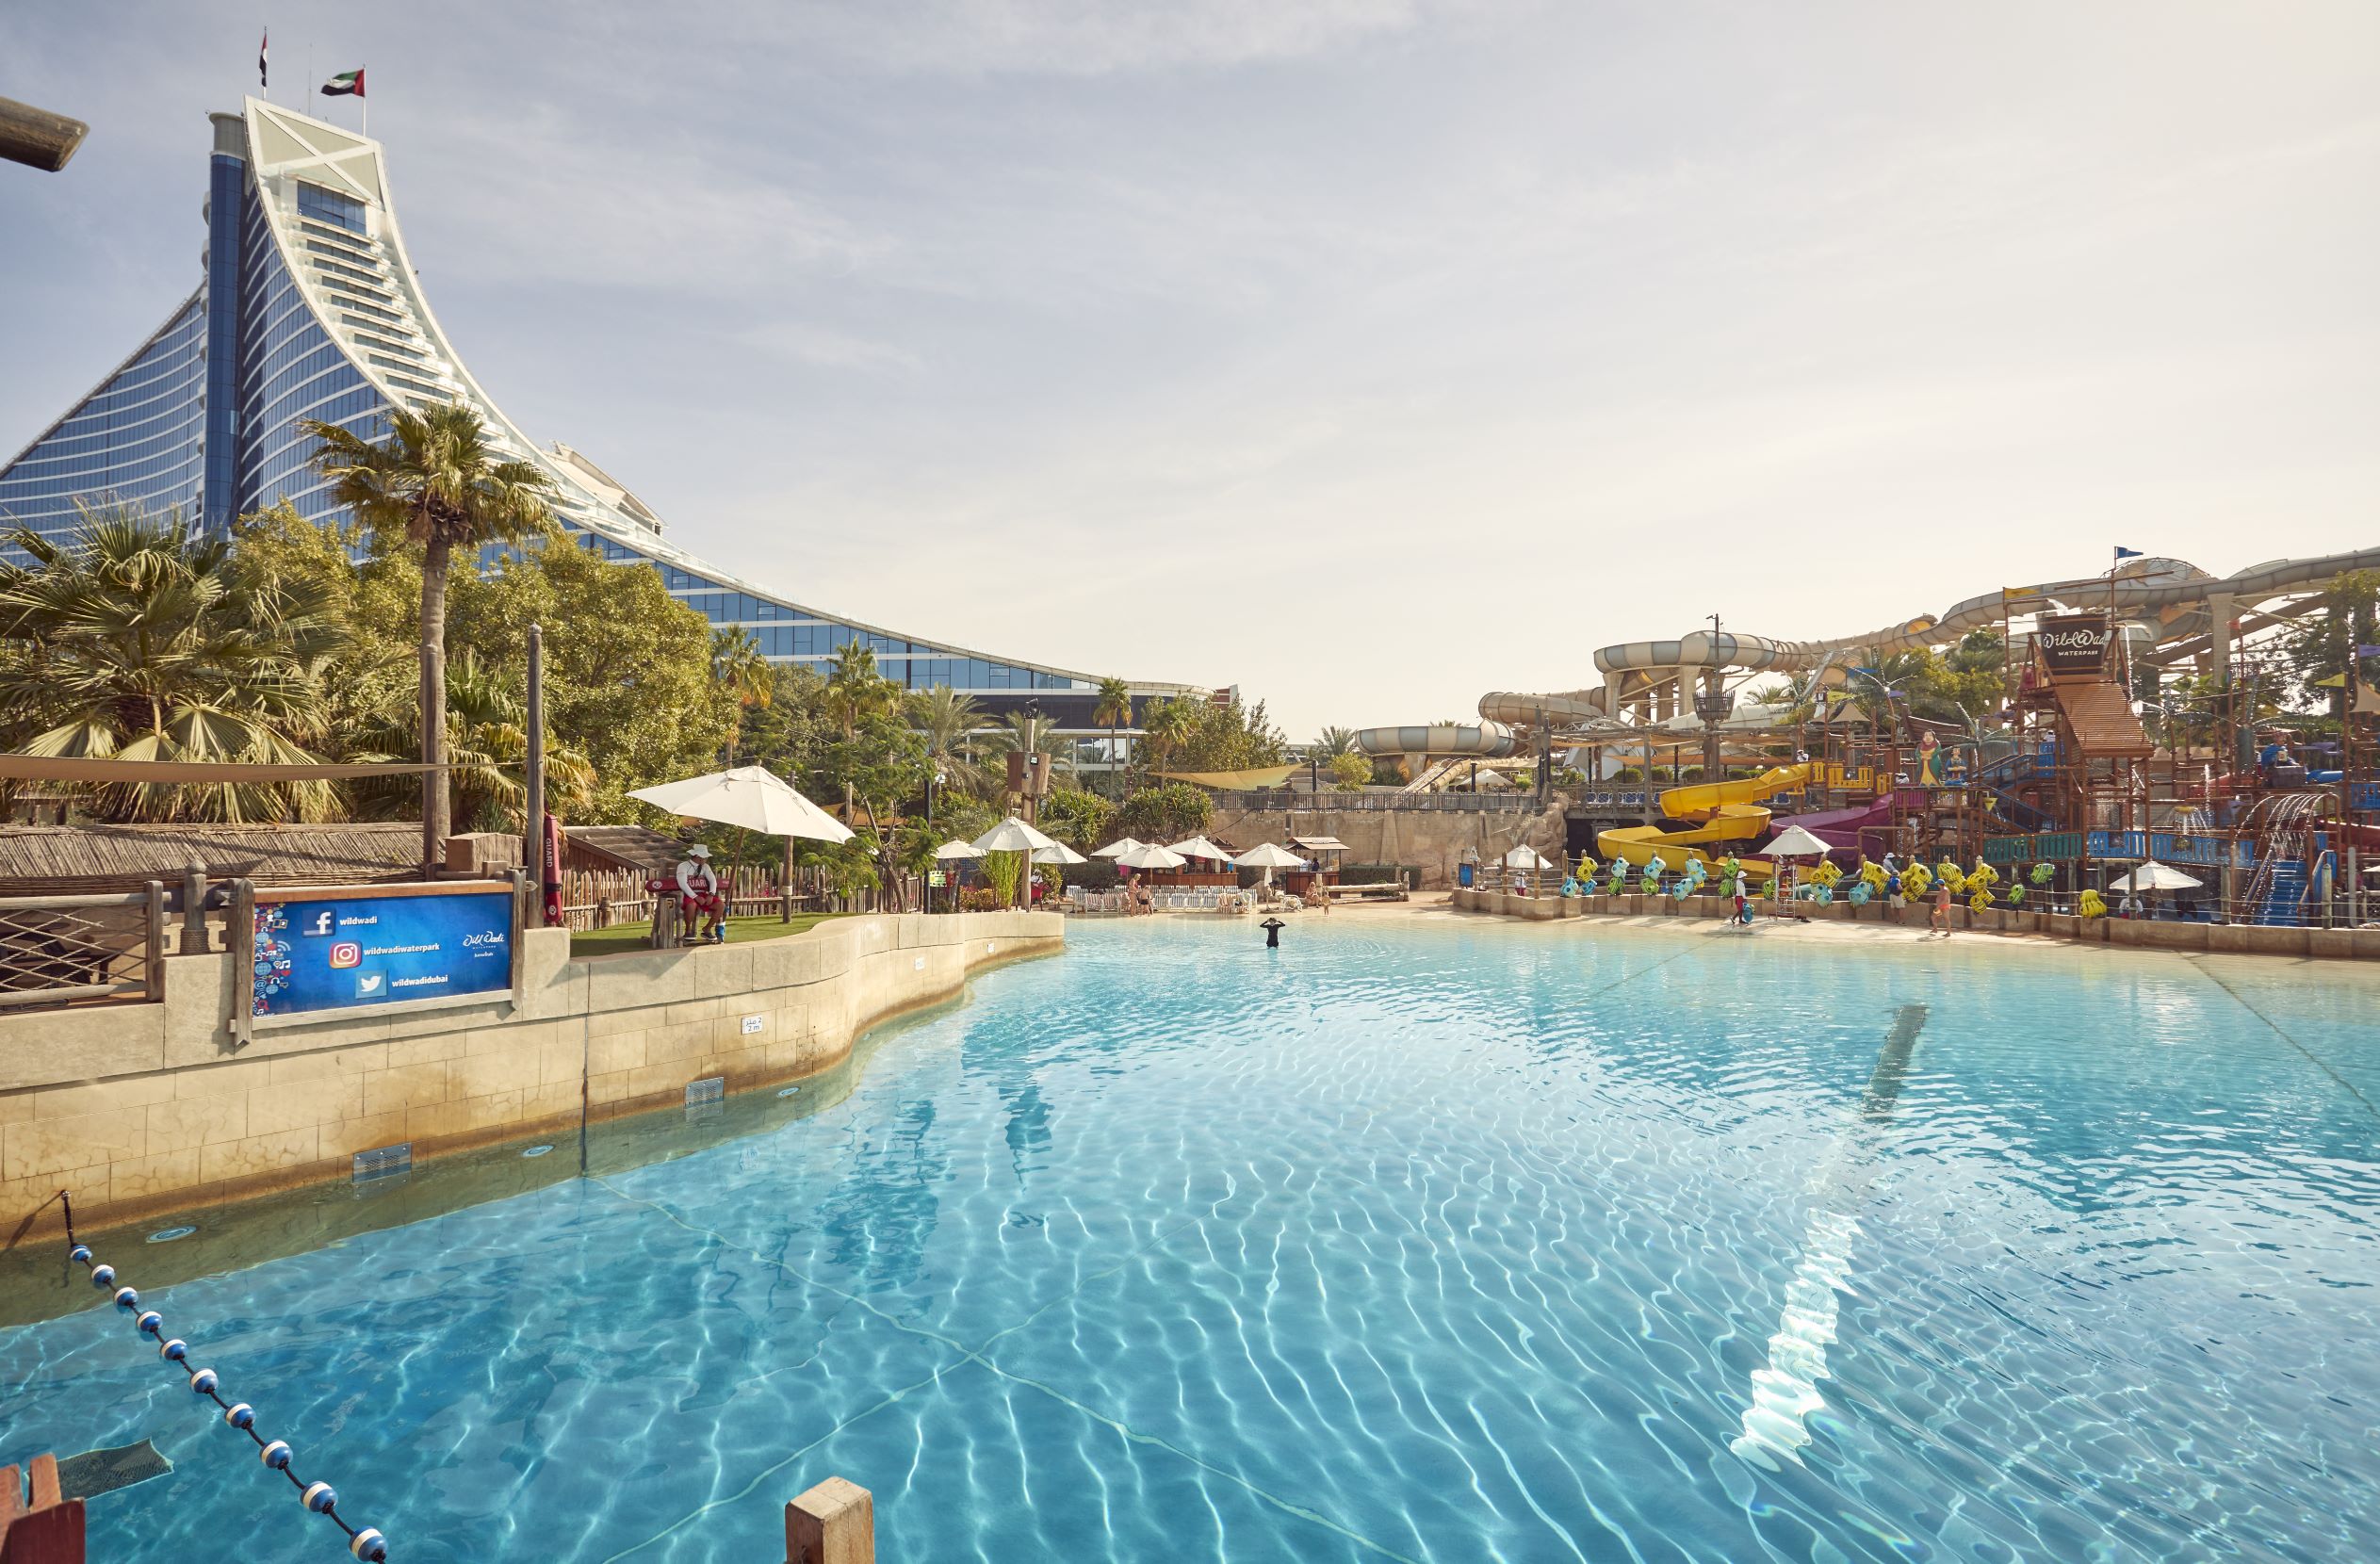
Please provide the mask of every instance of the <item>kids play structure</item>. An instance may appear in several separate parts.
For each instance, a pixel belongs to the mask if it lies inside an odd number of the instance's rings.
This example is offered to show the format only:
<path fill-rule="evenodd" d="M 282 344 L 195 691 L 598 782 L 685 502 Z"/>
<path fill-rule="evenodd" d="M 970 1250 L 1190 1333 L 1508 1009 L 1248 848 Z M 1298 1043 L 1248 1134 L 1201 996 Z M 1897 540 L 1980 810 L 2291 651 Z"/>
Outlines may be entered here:
<path fill-rule="evenodd" d="M 1865 855 L 2049 867 L 2049 884 L 2068 893 L 2111 883 L 2144 860 L 2178 866 L 2206 888 L 2200 902 L 2239 920 L 2310 922 L 2366 917 L 2366 866 L 2380 866 L 2380 632 L 2364 624 L 2325 715 L 2286 710 L 2299 676 L 2278 642 L 2332 613 L 2323 594 L 2348 573 L 2380 570 L 2380 548 L 2272 562 L 2219 577 L 2178 560 L 2132 556 L 2101 575 L 1997 590 L 1860 634 L 1801 642 L 1711 628 L 1667 640 L 1606 645 L 1593 655 L 1601 684 L 1548 693 L 1495 692 L 1481 698 L 1477 726 L 1367 729 L 1358 741 L 1369 754 L 1403 756 L 1410 786 L 1477 786 L 1486 767 L 1550 795 L 1554 775 L 1570 775 L 1575 851 L 1680 872 L 1732 856 L 1765 877 L 1760 847 L 1789 824 L 1807 829 L 1848 869 Z M 1968 652 L 2000 660 L 1998 701 L 1956 722 L 1915 716 L 1893 671 L 1897 654 L 1956 648 L 1980 630 Z"/>

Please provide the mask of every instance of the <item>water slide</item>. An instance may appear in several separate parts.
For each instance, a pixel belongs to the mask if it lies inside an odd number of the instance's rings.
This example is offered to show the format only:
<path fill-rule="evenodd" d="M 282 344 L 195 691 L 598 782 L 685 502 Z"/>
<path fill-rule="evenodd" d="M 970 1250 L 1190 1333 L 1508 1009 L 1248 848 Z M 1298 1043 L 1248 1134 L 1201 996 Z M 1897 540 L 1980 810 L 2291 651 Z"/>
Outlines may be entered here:
<path fill-rule="evenodd" d="M 1771 816 L 1764 801 L 1808 785 L 1819 768 L 1808 763 L 1775 767 L 1752 778 L 1686 786 L 1665 790 L 1658 799 L 1664 814 L 1681 823 L 1673 829 L 1658 825 L 1618 827 L 1602 832 L 1596 840 L 1603 856 L 1642 866 L 1657 853 L 1673 872 L 1697 859 L 1713 869 L 1717 867 L 1703 848 L 1722 848 L 1719 855 L 1751 850 L 1751 844 L 1767 837 Z M 1765 880 L 1771 871 L 1766 863 L 1746 860 L 1747 877 Z"/>
<path fill-rule="evenodd" d="M 1894 805 L 1890 793 L 1874 800 L 1846 808 L 1807 813 L 1777 820 L 1773 823 L 1778 831 L 1798 824 L 1839 852 L 1849 854 L 1868 853 L 1880 858 L 1887 840 L 1883 834 L 1891 829 Z"/>
<path fill-rule="evenodd" d="M 2341 572 L 2380 568 L 2380 546 L 2324 556 L 2270 561 L 2221 578 L 2176 559 L 2136 559 L 2114 577 L 2087 577 L 2018 588 L 2027 603 L 2054 602 L 2083 610 L 2108 608 L 2158 641 L 2207 631 L 2207 611 L 2214 598 L 2229 598 L 2235 616 L 2274 596 L 2318 590 Z M 1821 669 L 1866 651 L 1882 655 L 1953 643 L 1970 630 L 1998 625 L 2009 610 L 2001 590 L 1996 589 L 1955 604 L 1940 615 L 1925 614 L 1860 634 L 1810 641 L 1789 641 L 1737 633 L 1699 631 L 1675 639 L 1606 645 L 1594 653 L 1595 666 L 1609 681 L 1630 672 L 1703 668 L 1788 674 Z M 1545 693 L 1496 692 L 1481 697 L 1481 715 L 1498 723 L 1585 727 L 1622 723 L 1625 714 L 1613 709 L 1610 683 L 1604 687 Z"/>

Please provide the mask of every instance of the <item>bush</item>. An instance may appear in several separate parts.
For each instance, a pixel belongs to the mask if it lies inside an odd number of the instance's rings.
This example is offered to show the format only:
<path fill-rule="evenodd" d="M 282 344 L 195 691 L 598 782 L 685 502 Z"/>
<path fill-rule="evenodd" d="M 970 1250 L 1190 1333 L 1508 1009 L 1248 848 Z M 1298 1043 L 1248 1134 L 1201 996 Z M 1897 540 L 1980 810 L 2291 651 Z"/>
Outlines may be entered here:
<path fill-rule="evenodd" d="M 1008 904 L 998 889 L 987 886 L 974 886 L 963 888 L 960 893 L 959 903 L 961 911 L 996 911 L 1005 909 Z"/>
<path fill-rule="evenodd" d="M 1331 758 L 1329 768 L 1337 790 L 1358 791 L 1373 778 L 1373 768 L 1369 759 L 1361 754 L 1343 754 Z"/>
<path fill-rule="evenodd" d="M 1615 773 L 1612 778 L 1613 782 L 1624 784 L 1640 782 L 1644 778 L 1639 768 L 1632 766 L 1623 766 Z"/>

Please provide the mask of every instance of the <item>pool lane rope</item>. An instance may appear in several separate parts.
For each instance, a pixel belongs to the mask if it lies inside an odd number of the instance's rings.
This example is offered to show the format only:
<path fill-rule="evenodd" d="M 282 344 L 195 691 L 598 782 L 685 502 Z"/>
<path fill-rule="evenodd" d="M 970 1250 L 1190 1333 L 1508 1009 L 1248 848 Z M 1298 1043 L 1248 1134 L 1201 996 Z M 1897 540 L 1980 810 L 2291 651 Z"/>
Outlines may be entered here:
<path fill-rule="evenodd" d="M 96 1263 L 91 1248 L 74 1238 L 70 1199 L 64 1205 L 71 1261 L 89 1268 L 93 1287 L 111 1295 L 117 1309 L 134 1317 L 139 1334 L 158 1341 L 158 1356 L 187 1375 L 191 1391 L 213 1401 L 222 1411 L 225 1424 L 247 1434 L 259 1448 L 261 1463 L 286 1477 L 309 1511 L 327 1517 L 349 1536 L 348 1552 L 366 1564 L 383 1564 L 388 1556 L 385 1539 L 376 1527 L 352 1527 L 336 1512 L 337 1494 L 329 1482 L 306 1482 L 296 1473 L 292 1446 L 281 1440 L 269 1441 L 256 1429 L 254 1409 L 247 1403 L 227 1403 L 220 1393 L 219 1377 L 212 1368 L 190 1368 L 187 1342 L 166 1336 L 160 1312 L 143 1308 L 136 1288 L 120 1284 L 114 1266 Z"/>

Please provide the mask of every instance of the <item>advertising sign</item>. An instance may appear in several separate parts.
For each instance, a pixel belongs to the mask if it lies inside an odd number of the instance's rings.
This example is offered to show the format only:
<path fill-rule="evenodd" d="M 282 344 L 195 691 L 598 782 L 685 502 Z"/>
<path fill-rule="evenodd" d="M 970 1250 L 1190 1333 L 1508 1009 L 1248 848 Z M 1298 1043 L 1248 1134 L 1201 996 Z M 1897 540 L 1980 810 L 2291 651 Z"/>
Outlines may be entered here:
<path fill-rule="evenodd" d="M 2110 636 L 2109 621 L 2103 612 L 2041 617 L 2033 641 L 2053 678 L 2098 675 L 2103 671 Z"/>
<path fill-rule="evenodd" d="M 512 989 L 514 899 L 510 890 L 479 885 L 451 890 L 432 886 L 399 886 L 257 892 L 253 912 L 252 1014 L 262 1018 L 506 992 Z"/>

